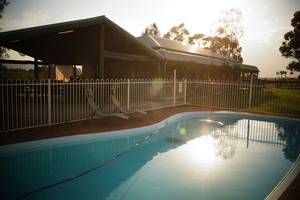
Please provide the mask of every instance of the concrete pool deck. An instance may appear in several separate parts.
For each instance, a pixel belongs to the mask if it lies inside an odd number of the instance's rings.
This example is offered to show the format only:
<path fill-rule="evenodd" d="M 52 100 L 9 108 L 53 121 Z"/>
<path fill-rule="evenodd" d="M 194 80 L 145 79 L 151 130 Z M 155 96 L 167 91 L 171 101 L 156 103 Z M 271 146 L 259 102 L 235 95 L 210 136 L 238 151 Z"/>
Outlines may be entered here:
<path fill-rule="evenodd" d="M 184 112 L 203 111 L 222 111 L 225 109 L 215 109 L 203 107 L 193 106 L 180 106 L 174 107 L 152 110 L 147 112 L 155 118 L 153 120 L 146 116 L 142 114 L 138 113 L 134 113 L 131 117 L 135 120 L 135 124 L 127 120 L 115 117 L 101 118 L 94 119 L 81 121 L 49 126 L 27 129 L 21 130 L 2 133 L 0 135 L 0 145 L 3 145 L 36 140 L 58 137 L 91 133 L 103 132 L 115 130 L 127 129 L 141 127 L 157 123 L 175 114 Z M 300 192 L 300 176 L 299 173 L 294 181 L 282 196 L 280 200 L 294 199 L 298 199 Z"/>

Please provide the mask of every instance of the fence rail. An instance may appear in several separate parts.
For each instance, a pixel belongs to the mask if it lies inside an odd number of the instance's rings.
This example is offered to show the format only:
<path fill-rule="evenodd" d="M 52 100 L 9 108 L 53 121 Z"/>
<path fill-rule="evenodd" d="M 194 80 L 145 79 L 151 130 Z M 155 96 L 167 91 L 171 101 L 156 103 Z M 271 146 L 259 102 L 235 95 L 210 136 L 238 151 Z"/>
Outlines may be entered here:
<path fill-rule="evenodd" d="M 135 109 L 146 110 L 183 105 L 192 105 L 231 109 L 236 109 L 246 111 L 254 111 L 268 113 L 273 113 L 299 117 L 300 115 L 300 90 L 298 84 L 281 86 L 255 83 L 226 82 L 175 80 L 81 80 L 67 83 L 63 82 L 48 80 L 33 81 L 9 80 L 8 81 L 0 80 L 0 88 L 1 100 L 0 98 L 1 113 L 0 132 L 62 123 L 87 119 L 91 112 L 85 95 L 88 88 L 92 89 L 94 93 L 96 103 L 102 108 L 104 112 L 109 113 L 114 110 L 114 106 L 110 98 L 110 94 L 115 94 L 120 102 L 125 103 L 129 109 Z"/>

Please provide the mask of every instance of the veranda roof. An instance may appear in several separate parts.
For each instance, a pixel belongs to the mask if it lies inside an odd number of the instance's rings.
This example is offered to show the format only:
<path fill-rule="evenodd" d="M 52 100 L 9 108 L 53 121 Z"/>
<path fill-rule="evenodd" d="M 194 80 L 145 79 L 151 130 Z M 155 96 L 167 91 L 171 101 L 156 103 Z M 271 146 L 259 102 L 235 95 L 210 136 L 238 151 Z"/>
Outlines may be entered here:
<path fill-rule="evenodd" d="M 0 33 L 0 46 L 15 50 L 22 53 L 47 63 L 56 64 L 68 64 L 99 63 L 100 56 L 109 57 L 116 59 L 124 59 L 149 61 L 150 60 L 163 60 L 163 57 L 152 49 L 140 42 L 132 35 L 104 16 L 73 21 L 36 27 L 4 32 Z"/>

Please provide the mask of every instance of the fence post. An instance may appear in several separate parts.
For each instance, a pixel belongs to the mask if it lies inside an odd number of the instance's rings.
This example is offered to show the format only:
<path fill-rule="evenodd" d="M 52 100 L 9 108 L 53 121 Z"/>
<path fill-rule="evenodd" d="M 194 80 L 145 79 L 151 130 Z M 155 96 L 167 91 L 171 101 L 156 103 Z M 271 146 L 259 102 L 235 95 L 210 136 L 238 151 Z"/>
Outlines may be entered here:
<path fill-rule="evenodd" d="M 129 111 L 130 107 L 130 79 L 128 79 L 127 84 L 127 108 Z"/>
<path fill-rule="evenodd" d="M 186 105 L 186 101 L 187 97 L 186 94 L 187 96 L 187 79 L 185 79 L 184 82 L 184 105 Z"/>
<path fill-rule="evenodd" d="M 52 122 L 51 115 L 52 114 L 51 111 L 52 108 L 50 107 L 52 106 L 51 101 L 51 79 L 48 79 L 48 85 L 47 83 L 48 89 L 48 124 L 50 127 Z"/>
<path fill-rule="evenodd" d="M 251 74 L 250 90 L 249 93 L 249 106 L 248 107 L 250 111 L 251 108 L 252 99 L 252 95 L 253 81 L 253 74 Z"/>
<path fill-rule="evenodd" d="M 176 70 L 174 70 L 174 79 L 173 94 L 173 105 L 175 108 L 176 104 Z"/>

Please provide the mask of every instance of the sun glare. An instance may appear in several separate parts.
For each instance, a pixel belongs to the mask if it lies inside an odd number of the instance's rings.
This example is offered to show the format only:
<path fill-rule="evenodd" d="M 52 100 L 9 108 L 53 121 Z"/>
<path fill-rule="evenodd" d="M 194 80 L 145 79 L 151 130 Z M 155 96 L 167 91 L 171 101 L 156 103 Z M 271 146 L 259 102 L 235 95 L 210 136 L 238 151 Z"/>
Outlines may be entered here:
<path fill-rule="evenodd" d="M 168 27 L 164 28 L 167 30 L 174 25 L 178 25 L 180 23 L 185 23 L 185 28 L 187 28 L 191 35 L 198 33 L 202 33 L 206 35 L 206 36 L 210 35 L 213 28 L 212 26 L 215 21 L 221 16 L 221 12 L 229 9 L 233 7 L 241 8 L 241 2 L 237 0 L 211 0 L 205 1 L 204 6 L 202 1 L 195 2 L 193 1 L 188 1 L 193 5 L 187 9 L 183 8 L 181 2 L 171 6 L 172 10 L 180 10 L 180 15 L 177 13 L 171 14 L 172 16 L 165 19 L 161 22 L 157 22 L 163 26 L 165 25 Z M 167 6 L 170 7 L 170 5 Z M 187 43 L 187 41 L 184 42 Z"/>
<path fill-rule="evenodd" d="M 218 159 L 217 154 L 216 156 L 217 151 L 217 147 L 215 142 L 212 136 L 205 136 L 198 138 L 191 141 L 186 144 L 187 152 L 187 157 L 193 162 L 195 162 L 199 164 L 211 165 L 215 163 Z"/>

